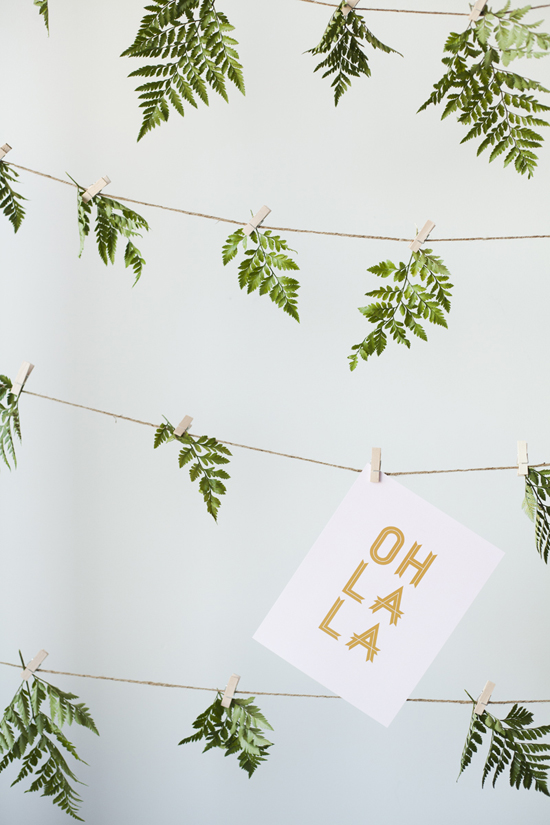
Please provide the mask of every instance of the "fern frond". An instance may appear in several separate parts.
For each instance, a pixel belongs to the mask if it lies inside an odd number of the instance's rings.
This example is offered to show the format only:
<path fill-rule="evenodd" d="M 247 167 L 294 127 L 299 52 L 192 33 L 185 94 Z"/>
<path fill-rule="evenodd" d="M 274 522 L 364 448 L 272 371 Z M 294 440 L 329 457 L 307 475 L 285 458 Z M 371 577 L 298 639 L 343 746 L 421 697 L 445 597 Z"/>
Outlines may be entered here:
<path fill-rule="evenodd" d="M 13 226 L 14 232 L 18 231 L 25 216 L 25 210 L 21 202 L 27 199 L 15 191 L 11 184 L 16 182 L 19 176 L 16 170 L 3 160 L 0 160 L 0 209 Z"/>
<path fill-rule="evenodd" d="M 206 505 L 207 510 L 216 521 L 221 502 L 218 496 L 226 494 L 226 487 L 222 480 L 226 480 L 230 478 L 227 472 L 218 467 L 229 463 L 229 458 L 232 454 L 228 448 L 213 437 L 203 436 L 192 436 L 186 432 L 181 436 L 174 436 L 174 426 L 167 421 L 160 425 L 155 432 L 154 445 L 155 449 L 165 442 L 178 441 L 182 446 L 179 455 L 179 467 L 182 468 L 193 461 L 189 474 L 192 482 L 200 479 L 198 486 Z"/>
<path fill-rule="evenodd" d="M 545 563 L 548 563 L 550 552 L 550 469 L 538 470 L 530 467 L 525 482 L 525 497 L 523 503 L 524 510 L 535 525 L 535 539 L 537 551 Z"/>
<path fill-rule="evenodd" d="M 218 693 L 215 700 L 194 722 L 192 726 L 196 732 L 180 741 L 179 745 L 205 740 L 206 742 L 203 753 L 215 747 L 225 750 L 225 756 L 238 754 L 239 766 L 248 773 L 249 779 L 262 762 L 266 761 L 269 749 L 273 744 L 263 736 L 262 729 L 274 730 L 254 703 L 254 697 L 245 700 L 234 698 L 229 708 L 221 706 L 222 694 Z"/>
<path fill-rule="evenodd" d="M 214 0 L 155 0 L 145 8 L 148 13 L 143 18 L 134 42 L 122 55 L 137 58 L 154 58 L 162 62 L 144 66 L 130 73 L 129 77 L 142 77 L 148 80 L 136 88 L 144 117 L 138 137 L 138 142 L 151 130 L 168 120 L 171 107 L 184 117 L 186 103 L 196 107 L 199 99 L 208 106 L 208 87 L 228 101 L 226 80 L 231 81 L 244 95 L 245 91 L 242 69 L 235 47 L 238 42 L 229 35 L 234 29 L 226 15 L 215 8 Z"/>
<path fill-rule="evenodd" d="M 387 344 L 388 336 L 410 349 L 409 332 L 426 341 L 427 335 L 421 322 L 425 321 L 447 328 L 445 313 L 449 313 L 452 285 L 450 281 L 450 274 L 441 259 L 427 249 L 412 253 L 409 262 L 396 265 L 390 261 L 385 261 L 367 270 L 382 278 L 393 277 L 394 285 L 381 287 L 365 294 L 378 300 L 358 310 L 376 327 L 361 343 L 352 346 L 352 354 L 348 357 L 352 371 L 357 367 L 359 355 L 365 361 L 375 354 L 381 355 Z"/>
<path fill-rule="evenodd" d="M 12 383 L 8 376 L 0 375 L 0 456 L 8 468 L 12 469 L 10 462 L 12 462 L 14 470 L 17 466 L 14 438 L 17 437 L 20 442 L 22 441 L 20 419 L 18 406 L 19 400 L 12 391 Z"/>
<path fill-rule="evenodd" d="M 49 35 L 49 17 L 48 0 L 33 0 L 34 5 L 37 6 L 40 15 L 43 17 L 45 25 Z"/>
<path fill-rule="evenodd" d="M 238 266 L 240 288 L 250 293 L 258 289 L 260 295 L 268 294 L 274 303 L 293 318 L 299 322 L 297 297 L 300 286 L 297 280 L 288 276 L 277 274 L 276 270 L 283 271 L 299 270 L 298 266 L 285 252 L 292 251 L 284 239 L 268 230 L 255 229 L 248 237 L 241 228 L 229 236 L 222 249 L 222 258 L 225 266 L 236 256 L 240 243 L 245 251 L 244 258 Z M 249 237 L 255 247 L 247 250 Z"/>
<path fill-rule="evenodd" d="M 445 45 L 445 56 L 442 60 L 448 71 L 434 86 L 434 91 L 418 111 L 445 102 L 442 119 L 456 111 L 458 121 L 470 128 L 461 143 L 476 138 L 482 138 L 477 151 L 478 155 L 491 148 L 489 163 L 501 155 L 505 167 L 512 164 L 518 173 L 532 177 L 537 164 L 537 155 L 532 151 L 542 146 L 543 138 L 538 129 L 550 124 L 536 115 L 550 111 L 550 107 L 539 102 L 530 92 L 549 92 L 537 81 L 528 79 L 506 69 L 512 60 L 522 57 L 542 57 L 550 54 L 550 35 L 536 31 L 541 22 L 528 24 L 522 19 L 530 7 L 512 10 L 509 2 L 498 13 L 488 9 L 477 22 L 471 22 L 464 32 L 450 34 Z"/>
<path fill-rule="evenodd" d="M 323 78 L 335 74 L 331 86 L 334 90 L 335 107 L 344 93 L 351 85 L 351 77 L 372 76 L 367 55 L 362 47 L 368 45 L 375 49 L 381 50 L 387 53 L 400 54 L 377 39 L 367 27 L 363 18 L 354 10 L 350 10 L 346 17 L 341 9 L 346 5 L 345 0 L 333 14 L 319 44 L 306 52 L 315 55 L 324 54 L 328 55 L 316 66 L 315 71 L 324 70 Z"/>

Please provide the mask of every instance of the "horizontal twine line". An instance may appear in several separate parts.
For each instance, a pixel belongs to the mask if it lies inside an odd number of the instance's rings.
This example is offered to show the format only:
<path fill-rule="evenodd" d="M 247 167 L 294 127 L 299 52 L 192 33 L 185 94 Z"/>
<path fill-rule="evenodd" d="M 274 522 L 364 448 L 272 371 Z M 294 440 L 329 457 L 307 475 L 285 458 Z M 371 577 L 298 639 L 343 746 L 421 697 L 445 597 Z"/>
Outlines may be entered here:
<path fill-rule="evenodd" d="M 405 9 L 391 9 L 379 8 L 363 7 L 355 6 L 354 11 L 384 12 L 393 13 L 415 14 L 428 15 L 469 17 L 469 11 L 461 12 L 429 11 Z M 306 2 L 311 4 L 336 8 L 340 6 L 340 3 L 330 3 L 323 0 L 301 0 L 301 2 Z M 550 7 L 550 3 L 545 5 L 531 6 L 531 10 L 546 8 Z"/>
<path fill-rule="evenodd" d="M 359 468 L 355 468 L 309 458 L 223 440 L 217 439 L 222 444 L 291 459 L 358 473 L 363 471 Z M 518 465 L 501 466 L 424 470 L 383 472 L 388 476 L 406 476 L 432 474 L 441 474 L 473 472 L 517 470 Z M 28 395 L 108 416 L 157 429 L 160 425 L 94 408 L 23 389 L 22 392 Z M 529 466 L 535 468 L 550 466 L 549 462 L 548 463 L 530 464 Z M 196 438 L 196 434 L 188 433 Z"/>
<path fill-rule="evenodd" d="M 404 243 L 409 243 L 414 239 L 397 237 L 339 232 L 277 226 L 262 224 L 263 228 L 276 231 L 324 236 L 389 241 Z M 138 205 L 206 219 L 238 226 L 243 226 L 247 220 L 238 220 L 141 201 L 122 196 L 108 194 L 102 191 L 101 196 L 115 200 L 126 202 Z M 430 243 L 475 241 L 491 241 L 529 239 L 545 239 L 550 238 L 550 234 L 536 234 L 534 235 L 482 236 L 447 238 L 430 238 Z M 11 166 L 77 189 L 73 183 L 39 171 L 13 163 L 7 163 Z"/>
<path fill-rule="evenodd" d="M 168 688 L 214 692 L 223 692 L 225 688 L 195 686 L 144 680 L 139 680 L 68 672 L 48 669 L 38 668 L 36 674 L 44 673 L 92 679 Z M 235 693 L 245 695 L 282 696 L 280 697 L 299 698 L 340 699 L 343 697 L 335 695 L 313 694 L 236 690 Z M 473 704 L 467 699 L 444 699 L 408 698 L 407 702 L 430 703 L 463 704 Z M 490 701 L 490 704 L 506 704 L 549 703 L 550 699 L 522 699 L 520 700 L 506 700 Z M 0 661 L 0 665 L 13 667 L 23 671 L 22 665 Z"/>

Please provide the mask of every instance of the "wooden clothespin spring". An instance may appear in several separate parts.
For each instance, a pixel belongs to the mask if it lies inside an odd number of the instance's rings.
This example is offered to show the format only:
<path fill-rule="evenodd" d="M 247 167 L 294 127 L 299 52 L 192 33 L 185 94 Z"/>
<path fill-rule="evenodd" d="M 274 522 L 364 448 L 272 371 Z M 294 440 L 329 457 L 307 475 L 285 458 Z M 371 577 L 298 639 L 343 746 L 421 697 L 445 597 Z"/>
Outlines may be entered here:
<path fill-rule="evenodd" d="M 258 228 L 263 221 L 271 211 L 271 209 L 264 205 L 250 220 L 243 228 L 244 234 L 249 236 L 254 230 Z"/>
<path fill-rule="evenodd" d="M 190 426 L 194 418 L 186 415 L 174 430 L 174 435 L 178 437 L 182 436 Z"/>
<path fill-rule="evenodd" d="M 22 674 L 22 679 L 26 681 L 32 676 L 49 654 L 45 650 L 41 650 L 27 665 Z"/>
<path fill-rule="evenodd" d="M 481 15 L 482 12 L 486 4 L 487 0 L 477 0 L 472 8 L 469 18 L 472 21 L 477 21 Z"/>
<path fill-rule="evenodd" d="M 380 483 L 381 461 L 381 448 L 373 448 L 371 458 L 371 468 L 370 481 L 376 483 Z"/>
<path fill-rule="evenodd" d="M 11 151 L 12 147 L 8 144 L 6 143 L 0 147 L 0 160 L 10 151 Z"/>
<path fill-rule="evenodd" d="M 527 476 L 529 471 L 528 456 L 528 447 L 527 442 L 523 441 L 517 441 L 518 476 Z"/>
<path fill-rule="evenodd" d="M 426 240 L 433 229 L 434 229 L 435 225 L 432 221 L 428 220 L 417 235 L 415 239 L 408 247 L 414 252 L 418 252 L 421 246 Z"/>
<path fill-rule="evenodd" d="M 485 711 L 496 685 L 488 680 L 481 694 L 478 699 L 477 703 L 475 707 L 475 713 L 478 715 L 482 715 Z"/>
<path fill-rule="evenodd" d="M 17 400 L 27 380 L 35 366 L 29 362 L 23 362 L 19 370 L 16 378 L 14 383 L 12 387 L 12 392 L 15 396 Z"/>
<path fill-rule="evenodd" d="M 241 677 L 237 674 L 233 674 L 228 681 L 221 703 L 222 707 L 229 708 L 233 699 L 235 692 Z"/>
<path fill-rule="evenodd" d="M 100 178 L 99 178 L 97 182 L 89 187 L 82 195 L 82 200 L 86 203 L 88 202 L 96 195 L 106 186 L 111 183 L 110 178 L 106 175 Z"/>

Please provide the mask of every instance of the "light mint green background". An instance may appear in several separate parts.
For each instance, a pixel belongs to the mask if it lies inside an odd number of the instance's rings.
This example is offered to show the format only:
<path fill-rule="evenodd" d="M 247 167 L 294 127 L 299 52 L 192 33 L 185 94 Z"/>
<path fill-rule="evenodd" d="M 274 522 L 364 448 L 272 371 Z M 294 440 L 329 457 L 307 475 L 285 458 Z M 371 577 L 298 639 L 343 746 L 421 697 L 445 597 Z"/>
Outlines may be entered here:
<path fill-rule="evenodd" d="M 233 441 L 361 468 L 380 444 L 386 471 L 514 464 L 517 439 L 528 439 L 531 462 L 550 460 L 548 365 L 549 240 L 434 244 L 451 270 L 456 287 L 449 330 L 429 329 L 429 344 L 414 340 L 411 351 L 395 347 L 350 375 L 345 356 L 369 328 L 357 310 L 376 279 L 365 270 L 382 259 L 407 256 L 406 244 L 287 234 L 300 255 L 300 326 L 264 299 L 239 292 L 235 266 L 221 266 L 221 250 L 229 225 L 143 208 L 152 230 L 141 246 L 148 263 L 138 287 L 121 261 L 106 269 L 90 238 L 79 262 L 74 192 L 68 187 L 22 173 L 20 189 L 28 198 L 28 217 L 16 238 L 5 220 L 0 221 L 2 294 L 0 370 L 14 376 L 24 358 L 36 364 L 28 389 L 150 421 L 194 415 L 193 430 Z M 406 55 L 372 54 L 372 79 L 357 81 L 335 111 L 328 83 L 313 73 L 314 59 L 302 53 L 318 41 L 331 10 L 295 0 L 218 0 L 237 29 L 248 92 L 177 117 L 136 144 L 139 116 L 130 71 L 141 63 L 117 58 L 134 37 L 142 4 L 128 0 L 52 0 L 50 39 L 30 0 L 3 0 L 1 33 L 2 97 L 1 139 L 14 147 L 9 160 L 61 177 L 68 172 L 87 185 L 108 173 L 111 193 L 241 220 L 267 202 L 276 225 L 409 237 L 429 217 L 438 223 L 433 237 L 549 233 L 550 144 L 542 150 L 538 173 L 532 182 L 475 156 L 474 144 L 458 145 L 464 131 L 451 118 L 440 124 L 437 110 L 414 115 L 443 71 L 440 61 L 447 32 L 463 25 L 462 18 L 372 13 L 366 18 L 377 36 Z M 215 526 L 171 446 L 152 451 L 153 430 L 26 396 L 20 403 L 24 437 L 17 473 L 0 472 L 2 579 L 0 659 L 14 662 L 20 646 L 28 659 L 44 646 L 53 669 L 220 687 L 235 670 L 245 690 L 323 693 L 317 684 L 251 640 L 252 635 L 354 480 L 351 473 L 235 448 L 228 493 Z M 482 757 L 455 783 L 469 712 L 465 706 L 408 704 L 387 730 L 342 701 L 263 697 L 260 704 L 275 729 L 272 756 L 251 780 L 219 752 L 201 756 L 200 746 L 176 747 L 212 694 L 55 677 L 60 687 L 77 692 L 90 707 L 103 736 L 98 741 L 85 730 L 72 732 L 83 757 L 83 815 L 90 825 L 313 823 L 380 821 L 424 825 L 547 823 L 550 802 L 535 793 L 480 787 Z M 402 483 L 507 552 L 505 559 L 415 691 L 415 696 L 457 698 L 496 681 L 495 699 L 550 698 L 548 644 L 550 572 L 535 554 L 532 525 L 521 511 L 522 481 L 512 472 L 405 477 Z M 59 825 L 69 820 L 48 801 L 8 787 L 14 771 L 0 776 L 1 818 L 12 825 Z M 7 705 L 18 684 L 18 672 L 0 666 L 0 698 Z M 529 63 L 520 69 L 550 86 L 550 62 Z M 421 8 L 467 10 L 462 0 L 422 0 Z M 537 705 L 536 720 L 548 723 L 550 707 Z M 415 7 L 421 0 L 399 0 L 399 7 Z"/>

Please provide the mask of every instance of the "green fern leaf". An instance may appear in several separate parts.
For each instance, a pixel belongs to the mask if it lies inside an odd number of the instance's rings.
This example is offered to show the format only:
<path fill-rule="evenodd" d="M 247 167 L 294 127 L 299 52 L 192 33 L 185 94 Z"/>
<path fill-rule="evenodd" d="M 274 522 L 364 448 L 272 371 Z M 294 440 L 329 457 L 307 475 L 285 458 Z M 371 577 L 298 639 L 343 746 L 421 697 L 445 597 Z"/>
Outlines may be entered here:
<path fill-rule="evenodd" d="M 45 25 L 49 35 L 49 19 L 48 0 L 33 0 L 34 5 L 37 6 L 40 15 L 43 17 Z"/>
<path fill-rule="evenodd" d="M 525 497 L 523 503 L 523 509 L 535 525 L 535 541 L 537 551 L 545 563 L 548 563 L 550 552 L 550 469 L 538 470 L 530 467 L 525 482 Z"/>
<path fill-rule="evenodd" d="M 15 183 L 19 176 L 16 170 L 4 161 L 6 160 L 0 160 L 0 209 L 13 226 L 14 232 L 18 231 L 25 216 L 25 210 L 21 202 L 27 199 L 15 191 L 11 184 Z"/>

